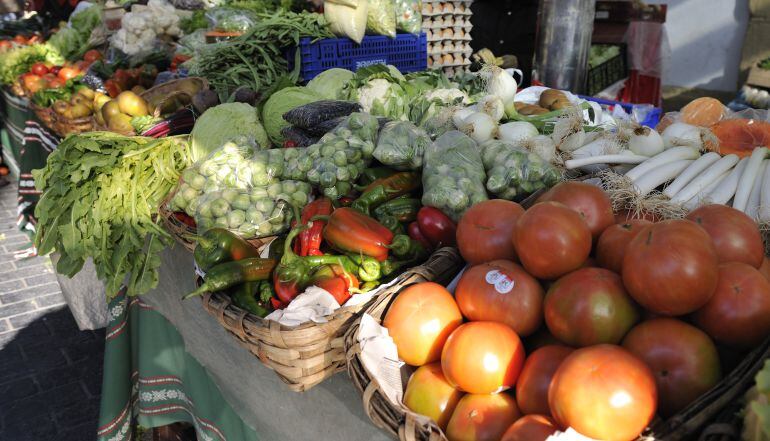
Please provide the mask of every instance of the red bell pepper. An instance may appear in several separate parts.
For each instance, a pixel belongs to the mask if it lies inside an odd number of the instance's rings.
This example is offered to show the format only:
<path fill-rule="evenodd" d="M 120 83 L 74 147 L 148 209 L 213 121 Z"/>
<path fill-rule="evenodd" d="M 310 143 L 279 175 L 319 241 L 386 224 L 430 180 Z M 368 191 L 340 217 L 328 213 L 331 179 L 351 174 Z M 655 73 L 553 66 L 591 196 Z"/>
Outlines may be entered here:
<path fill-rule="evenodd" d="M 348 272 L 340 265 L 326 265 L 319 268 L 314 274 L 311 283 L 316 286 L 325 290 L 331 294 L 340 305 L 344 304 L 351 296 L 350 289 L 359 289 L 359 282 L 355 275 Z"/>
<path fill-rule="evenodd" d="M 433 248 L 438 248 L 444 246 L 454 246 L 456 243 L 456 225 L 451 219 L 438 209 L 426 206 L 421 208 L 417 215 L 417 222 L 420 230 L 425 239 L 430 243 Z"/>
<path fill-rule="evenodd" d="M 331 199 L 322 197 L 305 206 L 302 212 L 301 221 L 302 225 L 307 225 L 312 222 L 310 226 L 299 234 L 299 239 L 295 245 L 295 252 L 302 256 L 318 256 L 323 254 L 320 250 L 323 237 L 322 233 L 326 222 L 319 219 L 313 221 L 312 218 L 319 215 L 323 216 L 330 215 L 333 209 Z"/>
<path fill-rule="evenodd" d="M 323 230 L 323 236 L 327 243 L 339 251 L 373 257 L 380 261 L 387 260 L 389 248 L 394 236 L 393 233 L 374 219 L 352 208 L 344 207 L 334 210 L 330 216 L 318 216 L 313 219 L 327 220 L 327 224 Z"/>

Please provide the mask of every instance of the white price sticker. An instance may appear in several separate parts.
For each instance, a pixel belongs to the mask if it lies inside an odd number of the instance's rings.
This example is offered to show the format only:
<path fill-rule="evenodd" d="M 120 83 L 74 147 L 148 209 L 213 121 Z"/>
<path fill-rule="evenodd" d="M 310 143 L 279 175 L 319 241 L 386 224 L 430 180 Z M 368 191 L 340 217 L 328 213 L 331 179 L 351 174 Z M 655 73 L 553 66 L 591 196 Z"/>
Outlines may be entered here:
<path fill-rule="evenodd" d="M 513 289 L 515 282 L 506 275 L 498 270 L 492 270 L 487 273 L 485 277 L 485 281 L 491 285 L 493 285 L 498 293 L 503 294 L 509 293 Z"/>

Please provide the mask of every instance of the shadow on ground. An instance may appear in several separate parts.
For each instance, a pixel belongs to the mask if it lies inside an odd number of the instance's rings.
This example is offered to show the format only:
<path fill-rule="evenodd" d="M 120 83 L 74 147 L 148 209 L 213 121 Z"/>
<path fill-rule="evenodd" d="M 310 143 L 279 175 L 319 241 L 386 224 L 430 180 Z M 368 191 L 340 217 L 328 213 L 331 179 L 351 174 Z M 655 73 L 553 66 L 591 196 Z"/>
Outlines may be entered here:
<path fill-rule="evenodd" d="M 15 334 L 2 334 L 0 342 L 0 440 L 17 441 L 94 441 L 96 437 L 100 397 L 104 348 L 104 331 L 80 331 L 66 305 L 42 316 Z"/>

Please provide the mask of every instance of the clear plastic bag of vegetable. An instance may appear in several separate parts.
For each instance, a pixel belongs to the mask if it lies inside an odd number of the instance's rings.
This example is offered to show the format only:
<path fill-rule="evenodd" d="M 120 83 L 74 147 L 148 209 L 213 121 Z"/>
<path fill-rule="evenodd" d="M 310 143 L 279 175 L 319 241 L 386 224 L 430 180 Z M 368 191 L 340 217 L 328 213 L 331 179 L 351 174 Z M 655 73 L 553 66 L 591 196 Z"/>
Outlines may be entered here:
<path fill-rule="evenodd" d="M 345 36 L 360 44 L 366 32 L 367 18 L 369 7 L 369 3 L 367 0 L 354 2 L 350 0 L 326 0 L 324 3 L 324 16 L 332 33 L 339 36 Z"/>
<path fill-rule="evenodd" d="M 329 136 L 333 135 L 348 141 L 350 147 L 360 149 L 363 156 L 367 160 L 371 159 L 378 139 L 380 127 L 378 118 L 367 113 L 354 112 L 349 116 L 332 131 L 323 136 Z M 321 143 L 325 139 L 322 136 Z"/>
<path fill-rule="evenodd" d="M 326 197 L 337 199 L 349 193 L 353 189 L 353 184 L 369 162 L 365 157 L 362 148 L 358 145 L 365 142 L 355 137 L 343 137 L 333 133 L 325 134 L 318 143 L 308 147 L 304 153 L 312 161 L 311 166 L 306 175 L 308 181 L 321 189 Z M 297 160 L 306 163 L 306 159 L 302 157 Z"/>
<path fill-rule="evenodd" d="M 227 189 L 206 193 L 201 199 L 195 214 L 195 220 L 200 234 L 214 227 L 225 228 L 247 238 L 271 236 L 281 234 L 289 229 L 291 220 L 291 205 L 302 207 L 308 203 L 311 187 L 307 183 L 295 181 L 280 181 L 265 187 L 256 187 L 248 189 Z"/>
<path fill-rule="evenodd" d="M 236 171 L 237 180 L 240 182 L 246 182 L 249 187 L 265 187 L 279 181 L 283 175 L 284 167 L 284 159 L 280 149 L 271 149 L 267 150 L 257 151 L 254 155 L 242 164 Z"/>
<path fill-rule="evenodd" d="M 560 173 L 556 168 L 537 154 L 508 142 L 497 140 L 492 140 L 482 144 L 482 160 L 487 176 L 486 187 L 489 192 L 500 198 L 510 200 L 520 200 L 541 189 L 549 188 L 557 183 L 560 178 Z"/>
<path fill-rule="evenodd" d="M 393 121 L 386 124 L 378 136 L 377 146 L 372 156 L 382 163 L 398 170 L 417 170 L 422 167 L 424 151 L 432 141 L 426 132 L 408 121 Z"/>
<path fill-rule="evenodd" d="M 396 24 L 397 30 L 413 34 L 418 34 L 421 32 L 422 20 L 422 16 L 421 12 L 422 6 L 420 0 L 395 0 Z"/>
<path fill-rule="evenodd" d="M 366 32 L 370 34 L 390 36 L 392 38 L 396 38 L 396 13 L 394 0 L 368 0 L 369 6 L 367 19 Z"/>
<path fill-rule="evenodd" d="M 283 119 L 294 126 L 304 129 L 310 129 L 325 121 L 347 116 L 354 112 L 360 111 L 361 107 L 358 103 L 338 100 L 321 100 L 296 107 L 283 115 Z"/>
<path fill-rule="evenodd" d="M 212 25 L 214 29 L 225 32 L 244 32 L 255 25 L 257 19 L 255 15 L 248 11 L 223 7 L 218 7 L 210 10 L 206 13 L 206 17 Z"/>
<path fill-rule="evenodd" d="M 484 168 L 477 144 L 469 137 L 461 132 L 454 130 L 444 134 L 426 148 L 422 175 L 424 192 L 422 199 L 423 205 L 435 207 L 439 209 L 456 221 L 461 217 L 465 210 L 477 203 L 488 199 L 484 183 L 486 179 Z"/>

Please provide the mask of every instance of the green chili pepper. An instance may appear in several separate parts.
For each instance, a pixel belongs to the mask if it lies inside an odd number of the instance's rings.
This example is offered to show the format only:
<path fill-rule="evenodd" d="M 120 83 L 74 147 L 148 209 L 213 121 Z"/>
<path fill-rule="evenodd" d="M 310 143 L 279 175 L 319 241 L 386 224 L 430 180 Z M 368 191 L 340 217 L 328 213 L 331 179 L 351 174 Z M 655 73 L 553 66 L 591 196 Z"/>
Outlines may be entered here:
<path fill-rule="evenodd" d="M 411 192 L 419 188 L 421 184 L 420 174 L 412 172 L 400 172 L 386 178 L 378 180 L 374 182 L 364 189 L 363 193 L 358 199 L 353 202 L 352 207 L 368 215 L 371 209 L 375 208 L 390 200 Z"/>
<path fill-rule="evenodd" d="M 347 257 L 359 267 L 357 273 L 360 280 L 364 282 L 373 282 L 378 280 L 381 276 L 381 263 L 376 259 L 368 256 L 349 254 Z"/>
<path fill-rule="evenodd" d="M 399 197 L 381 205 L 374 210 L 374 214 L 376 219 L 380 220 L 381 224 L 383 216 L 391 216 L 395 218 L 400 222 L 408 223 L 417 219 L 417 214 L 422 205 L 419 199 L 404 197 Z"/>
<path fill-rule="evenodd" d="M 197 289 L 182 298 L 186 299 L 209 292 L 220 291 L 245 282 L 251 282 L 269 279 L 270 275 L 277 264 L 277 261 L 273 259 L 248 258 L 242 260 L 223 263 L 213 267 L 207 272 L 204 283 Z"/>
<path fill-rule="evenodd" d="M 395 235 L 390 247 L 393 255 L 398 259 L 412 259 L 424 251 L 425 247 L 418 241 L 414 240 L 408 236 L 403 234 Z"/>
<path fill-rule="evenodd" d="M 429 257 L 429 251 L 418 242 L 414 241 L 411 247 L 411 255 L 400 259 L 390 258 L 381 263 L 381 267 L 382 275 L 385 280 L 391 279 L 401 269 L 419 264 Z"/>
<path fill-rule="evenodd" d="M 377 180 L 388 177 L 397 173 L 397 171 L 391 168 L 387 167 L 375 167 L 371 168 L 364 169 L 361 175 L 360 179 L 362 183 L 366 186 Z"/>
<path fill-rule="evenodd" d="M 261 290 L 264 285 L 270 286 L 269 282 L 263 281 L 258 281 L 254 282 L 247 282 L 235 288 L 232 293 L 231 297 L 235 305 L 251 313 L 260 317 L 264 317 L 269 314 L 270 311 L 262 302 L 257 300 L 256 295 L 260 294 L 260 300 L 262 299 Z"/>
<path fill-rule="evenodd" d="M 259 251 L 253 246 L 236 234 L 225 229 L 221 228 L 211 228 L 201 235 L 197 237 L 197 245 L 194 251 L 194 258 L 196 263 L 203 271 L 207 271 L 214 266 L 224 262 L 241 260 L 245 258 L 259 257 Z"/>
<path fill-rule="evenodd" d="M 383 216 L 377 219 L 381 224 L 387 228 L 395 235 L 401 235 L 405 233 L 404 227 L 395 217 L 391 216 Z"/>

